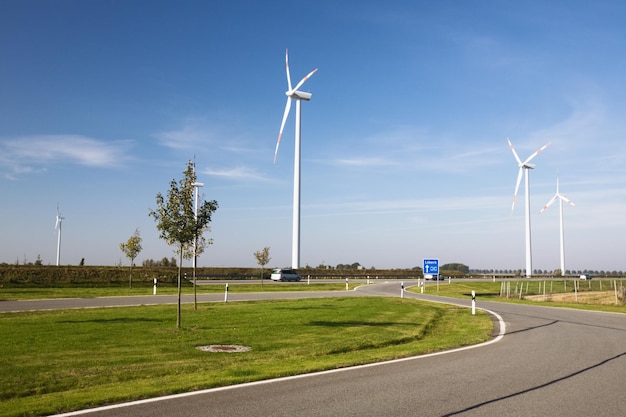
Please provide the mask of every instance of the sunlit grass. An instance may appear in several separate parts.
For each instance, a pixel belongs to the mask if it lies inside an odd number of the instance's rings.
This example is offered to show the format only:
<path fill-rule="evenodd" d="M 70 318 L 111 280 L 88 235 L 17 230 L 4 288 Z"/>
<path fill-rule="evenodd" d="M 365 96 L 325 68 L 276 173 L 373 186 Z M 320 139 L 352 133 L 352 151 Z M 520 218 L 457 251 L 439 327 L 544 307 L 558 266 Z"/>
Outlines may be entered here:
<path fill-rule="evenodd" d="M 404 357 L 482 342 L 489 339 L 493 328 L 490 318 L 482 312 L 473 317 L 467 309 L 398 298 L 350 297 L 344 298 L 200 304 L 197 311 L 191 306 L 183 306 L 181 331 L 175 328 L 175 310 L 170 306 L 153 306 L 36 312 L 6 313 L 0 315 L 0 364 L 2 371 L 0 382 L 0 416 L 44 415 L 110 403 L 264 379 Z M 200 351 L 195 347 L 213 344 L 246 345 L 252 350 L 242 353 L 211 353 Z"/>
<path fill-rule="evenodd" d="M 613 312 L 626 313 L 626 306 L 620 296 L 624 281 L 594 280 L 589 281 L 553 279 L 544 281 L 516 280 L 501 282 L 455 282 L 450 284 L 446 281 L 439 283 L 438 289 L 436 283 L 428 283 L 425 290 L 427 294 L 470 299 L 472 290 L 475 291 L 477 300 L 493 301 L 541 305 Z M 576 293 L 583 294 L 596 291 L 614 291 L 613 283 L 616 283 L 618 290 L 618 303 L 602 304 L 590 302 L 586 302 L 587 298 L 580 296 L 578 302 L 562 302 L 552 301 L 556 298 L 550 295 L 568 293 L 575 294 L 574 283 L 576 284 Z M 546 298 L 540 297 L 536 300 L 529 300 L 524 297 L 542 295 L 546 293 Z M 413 292 L 420 293 L 421 289 L 416 286 L 407 289 Z"/>
<path fill-rule="evenodd" d="M 135 285 L 132 289 L 128 287 L 55 287 L 45 288 L 41 287 L 21 288 L 0 288 L 0 300 L 16 300 L 62 298 L 82 298 L 153 295 L 153 286 L 139 286 Z M 310 285 L 305 282 L 300 283 L 266 282 L 262 284 L 258 280 L 254 283 L 246 283 L 238 281 L 229 282 L 229 293 L 272 292 L 317 291 L 340 291 L 346 289 L 345 283 L 327 283 L 311 281 Z M 221 293 L 225 292 L 225 284 L 211 283 L 196 286 L 196 294 L 202 294 Z M 174 286 L 157 286 L 157 295 L 176 294 L 178 289 Z M 186 282 L 183 288 L 183 294 L 193 294 L 194 290 L 192 284 Z M 353 289 L 359 284 L 349 283 L 349 289 Z"/>

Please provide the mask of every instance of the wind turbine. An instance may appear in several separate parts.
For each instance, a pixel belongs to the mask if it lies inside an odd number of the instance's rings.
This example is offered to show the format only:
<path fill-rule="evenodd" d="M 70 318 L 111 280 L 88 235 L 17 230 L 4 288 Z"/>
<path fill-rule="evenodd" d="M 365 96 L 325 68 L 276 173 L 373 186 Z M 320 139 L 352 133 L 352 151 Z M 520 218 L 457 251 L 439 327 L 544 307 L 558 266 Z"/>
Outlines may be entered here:
<path fill-rule="evenodd" d="M 557 180 L 556 193 L 546 204 L 540 211 L 540 215 L 542 213 L 551 205 L 558 199 L 559 201 L 560 225 L 560 260 L 561 274 L 565 276 L 564 246 L 564 237 L 563 214 L 563 202 L 570 204 L 572 206 L 576 206 L 566 195 L 559 193 L 559 176 L 557 172 Z"/>
<path fill-rule="evenodd" d="M 288 85 L 288 89 L 285 93 L 287 96 L 287 100 L 275 150 L 274 161 L 275 164 L 281 138 L 284 128 L 291 106 L 291 99 L 296 100 L 295 140 L 294 173 L 293 219 L 292 258 L 292 268 L 298 268 L 300 255 L 300 190 L 301 186 L 300 175 L 301 171 L 300 167 L 301 157 L 300 145 L 301 139 L 301 101 L 310 101 L 312 94 L 308 92 L 302 92 L 298 90 L 318 69 L 316 68 L 307 75 L 292 89 L 288 60 L 288 50 L 286 50 L 286 72 Z"/>
<path fill-rule="evenodd" d="M 532 272 L 531 235 L 530 218 L 530 203 L 529 180 L 529 170 L 535 168 L 535 165 L 529 162 L 550 145 L 550 142 L 540 148 L 536 151 L 524 161 L 522 162 L 514 148 L 509 138 L 507 138 L 509 146 L 518 164 L 519 169 L 512 205 L 511 214 L 514 208 L 520 183 L 523 174 L 525 178 L 525 241 L 526 263 L 526 274 L 527 278 L 531 278 Z"/>
<path fill-rule="evenodd" d="M 57 244 L 56 265 L 58 266 L 60 265 L 60 261 L 61 239 L 61 231 L 62 221 L 65 217 L 62 217 L 60 211 L 59 212 L 59 207 L 57 204 L 57 212 L 56 219 L 55 230 L 57 230 L 58 236 L 57 240 Z"/>

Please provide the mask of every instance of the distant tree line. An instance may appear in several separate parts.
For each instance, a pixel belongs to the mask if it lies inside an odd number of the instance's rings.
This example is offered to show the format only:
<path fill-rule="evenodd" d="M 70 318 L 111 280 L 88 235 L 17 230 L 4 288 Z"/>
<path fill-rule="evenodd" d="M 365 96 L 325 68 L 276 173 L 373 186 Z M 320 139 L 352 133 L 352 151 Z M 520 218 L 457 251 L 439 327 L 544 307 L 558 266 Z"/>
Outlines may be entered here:
<path fill-rule="evenodd" d="M 566 269 L 565 275 L 579 275 L 614 276 L 620 277 L 625 275 L 624 271 L 612 270 L 614 271 L 596 270 L 585 269 L 573 270 Z M 469 271 L 469 273 L 480 274 L 500 274 L 521 275 L 525 274 L 525 269 L 473 269 Z M 534 269 L 533 271 L 533 275 L 545 275 L 562 276 L 561 269 L 550 270 Z"/>
<path fill-rule="evenodd" d="M 147 268 L 162 267 L 176 267 L 177 265 L 177 261 L 175 257 L 171 257 L 169 260 L 167 257 L 164 257 L 160 260 L 147 259 L 142 262 L 142 266 Z"/>

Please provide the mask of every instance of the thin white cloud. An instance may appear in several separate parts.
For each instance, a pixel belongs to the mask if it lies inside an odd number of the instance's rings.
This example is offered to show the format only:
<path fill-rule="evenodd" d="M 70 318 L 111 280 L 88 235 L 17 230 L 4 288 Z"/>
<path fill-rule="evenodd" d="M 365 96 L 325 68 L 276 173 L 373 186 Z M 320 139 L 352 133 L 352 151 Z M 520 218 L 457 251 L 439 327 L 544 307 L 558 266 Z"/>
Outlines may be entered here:
<path fill-rule="evenodd" d="M 206 175 L 230 179 L 235 180 L 248 180 L 266 182 L 271 181 L 267 177 L 259 173 L 255 170 L 245 167 L 235 167 L 235 168 L 215 170 L 209 169 L 203 170 L 202 173 Z"/>
<path fill-rule="evenodd" d="M 212 123 L 202 118 L 188 118 L 182 122 L 180 127 L 176 129 L 160 132 L 154 135 L 162 146 L 181 151 L 199 151 L 203 149 L 210 148 L 213 150 L 219 150 L 230 153 L 246 153 L 255 152 L 255 150 L 247 145 L 248 140 L 239 133 L 233 132 L 231 128 L 223 127 Z"/>
<path fill-rule="evenodd" d="M 0 166 L 5 172 L 5 177 L 13 179 L 22 174 L 46 171 L 51 166 L 64 163 L 103 168 L 117 166 L 127 158 L 125 154 L 131 141 L 104 141 L 78 135 L 36 135 L 0 140 L 0 148 L 2 155 L 0 159 Z"/>
<path fill-rule="evenodd" d="M 395 161 L 389 159 L 377 157 L 354 157 L 350 158 L 345 158 L 331 159 L 325 162 L 332 165 L 354 167 L 382 167 L 387 166 L 396 165 Z"/>
<path fill-rule="evenodd" d="M 183 123 L 182 127 L 178 129 L 162 132 L 155 135 L 162 145 L 177 150 L 188 150 L 196 148 L 199 146 L 214 142 L 215 138 L 215 133 L 210 129 L 205 126 L 201 126 L 197 121 L 189 119 Z"/>
<path fill-rule="evenodd" d="M 457 197 L 444 197 L 417 199 L 406 199 L 384 200 L 377 199 L 371 200 L 352 201 L 340 203 L 325 202 L 323 204 L 307 206 L 318 211 L 318 215 L 347 216 L 376 214 L 377 215 L 391 215 L 405 213 L 416 213 L 433 212 L 438 213 L 452 211 L 475 211 L 490 210 L 502 203 L 502 196 L 459 196 Z"/>
<path fill-rule="evenodd" d="M 607 129 L 605 116 L 606 112 L 605 107 L 601 102 L 593 97 L 585 97 L 584 100 L 574 101 L 570 100 L 572 108 L 570 115 L 566 119 L 557 122 L 552 125 L 536 130 L 529 135 L 531 140 L 534 142 L 545 140 L 561 140 L 565 141 L 569 144 L 588 143 L 600 135 L 604 135 Z"/>

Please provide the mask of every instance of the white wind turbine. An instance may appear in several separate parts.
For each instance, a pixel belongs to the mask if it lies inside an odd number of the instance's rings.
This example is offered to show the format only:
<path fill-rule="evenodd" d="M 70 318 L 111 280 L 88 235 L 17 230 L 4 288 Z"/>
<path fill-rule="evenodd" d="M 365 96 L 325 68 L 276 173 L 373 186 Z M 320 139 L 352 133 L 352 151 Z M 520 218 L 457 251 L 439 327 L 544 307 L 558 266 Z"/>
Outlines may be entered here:
<path fill-rule="evenodd" d="M 551 144 L 549 143 L 540 148 L 530 156 L 526 160 L 522 162 L 515 150 L 509 138 L 507 138 L 509 146 L 514 155 L 519 167 L 519 169 L 513 200 L 511 214 L 513 211 L 523 173 L 525 177 L 525 235 L 526 269 L 526 274 L 527 278 L 531 278 L 532 273 L 531 234 L 530 219 L 530 203 L 529 180 L 529 170 L 535 168 L 535 165 L 529 162 Z"/>
<path fill-rule="evenodd" d="M 565 275 L 564 245 L 564 237 L 563 214 L 563 202 L 570 204 L 572 206 L 576 206 L 566 195 L 559 193 L 559 177 L 557 172 L 557 180 L 556 193 L 546 204 L 540 211 L 540 215 L 542 213 L 551 205 L 558 199 L 559 200 L 560 230 L 560 262 L 561 274 Z"/>
<path fill-rule="evenodd" d="M 65 218 L 61 216 L 58 205 L 57 206 L 57 212 L 56 219 L 55 230 L 57 230 L 58 236 L 57 240 L 57 244 L 56 265 L 58 266 L 60 265 L 60 261 L 61 239 L 61 232 L 62 220 Z"/>
<path fill-rule="evenodd" d="M 288 92 L 286 90 L 287 100 L 275 150 L 274 163 L 276 163 L 277 154 L 282 134 L 291 106 L 291 99 L 296 100 L 295 140 L 294 175 L 293 217 L 292 264 L 293 268 L 299 268 L 300 248 L 300 189 L 301 185 L 300 176 L 301 168 L 300 170 L 301 153 L 300 149 L 301 135 L 301 100 L 310 101 L 312 93 L 298 91 L 299 89 L 318 69 L 316 68 L 307 75 L 292 89 L 288 60 L 288 50 L 286 50 L 286 71 L 288 86 Z"/>

